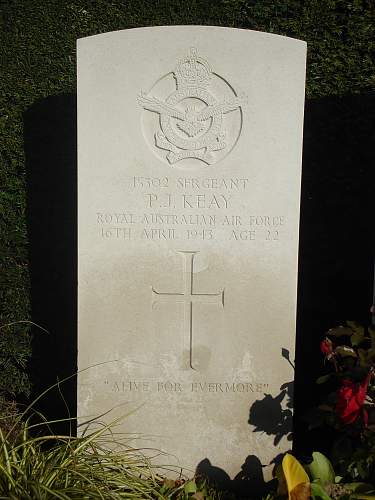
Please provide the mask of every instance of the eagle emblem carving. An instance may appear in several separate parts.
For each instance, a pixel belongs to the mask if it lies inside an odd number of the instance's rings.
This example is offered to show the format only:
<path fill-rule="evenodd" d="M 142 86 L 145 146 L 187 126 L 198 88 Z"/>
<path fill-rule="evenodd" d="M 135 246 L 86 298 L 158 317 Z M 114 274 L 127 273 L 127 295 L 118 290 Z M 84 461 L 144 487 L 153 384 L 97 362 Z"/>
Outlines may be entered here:
<path fill-rule="evenodd" d="M 220 100 L 209 90 L 213 73 L 207 61 L 199 56 L 196 49 L 192 48 L 187 56 L 179 62 L 173 74 L 176 84 L 176 90 L 163 100 L 143 92 L 138 96 L 138 102 L 147 111 L 159 114 L 159 130 L 155 131 L 154 139 L 157 148 L 168 151 L 166 158 L 171 165 L 187 158 L 194 158 L 208 164 L 214 164 L 217 160 L 215 153 L 228 147 L 226 132 L 224 125 L 224 115 L 242 108 L 246 97 L 236 95 L 232 89 L 231 95 Z"/>

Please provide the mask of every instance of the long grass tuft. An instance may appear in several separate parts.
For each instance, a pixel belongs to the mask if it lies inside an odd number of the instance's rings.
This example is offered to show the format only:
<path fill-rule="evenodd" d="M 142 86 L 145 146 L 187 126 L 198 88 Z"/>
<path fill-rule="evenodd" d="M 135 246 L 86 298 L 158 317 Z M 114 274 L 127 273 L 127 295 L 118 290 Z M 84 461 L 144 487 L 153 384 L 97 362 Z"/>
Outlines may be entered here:
<path fill-rule="evenodd" d="M 111 425 L 104 425 L 99 429 L 82 436 L 35 435 L 37 427 L 48 425 L 48 422 L 31 423 L 31 417 L 21 425 L 17 422 L 19 432 L 15 438 L 13 428 L 7 430 L 0 427 L 0 499 L 16 500 L 85 499 L 129 499 L 184 498 L 185 481 L 167 481 L 156 473 L 149 460 L 141 451 L 128 446 L 125 438 L 116 435 Z"/>
<path fill-rule="evenodd" d="M 162 475 L 163 470 L 167 475 L 172 469 L 176 476 L 176 470 L 165 467 L 154 466 L 150 457 L 141 450 L 129 445 L 134 442 L 133 437 L 116 431 L 116 427 L 126 416 L 108 424 L 101 423 L 99 419 L 106 414 L 80 424 L 86 430 L 80 435 L 56 435 L 52 430 L 53 423 L 72 422 L 75 418 L 70 418 L 49 422 L 35 409 L 36 402 L 55 387 L 62 394 L 59 386 L 73 375 L 55 384 L 42 393 L 20 414 L 15 403 L 3 401 L 0 407 L 0 500 L 45 500 L 146 499 L 187 500 L 219 500 L 223 496 L 202 479 L 198 478 L 189 479 L 180 475 L 179 479 L 168 479 Z"/>
<path fill-rule="evenodd" d="M 47 500 L 58 499 L 62 500 L 111 499 L 173 499 L 180 500 L 195 499 L 199 500 L 220 498 L 220 495 L 203 482 L 181 478 L 176 480 L 165 479 L 152 465 L 149 458 L 141 450 L 130 447 L 125 436 L 114 431 L 116 424 L 104 425 L 98 429 L 79 437 L 39 433 L 41 428 L 48 429 L 50 422 L 42 421 L 34 422 L 36 413 L 21 423 L 19 419 L 15 419 L 15 426 L 5 428 L 0 425 L 0 500 Z"/>
<path fill-rule="evenodd" d="M 47 435 L 33 436 L 31 431 L 33 427 L 28 419 L 24 424 L 16 439 L 8 433 L 0 429 L 0 498 L 13 500 L 58 499 L 109 499 L 132 498 L 160 498 L 161 479 L 153 470 L 146 457 L 139 452 L 130 448 L 124 443 L 114 441 L 114 435 L 107 426 L 82 437 Z M 115 444 L 117 451 L 112 451 Z"/>

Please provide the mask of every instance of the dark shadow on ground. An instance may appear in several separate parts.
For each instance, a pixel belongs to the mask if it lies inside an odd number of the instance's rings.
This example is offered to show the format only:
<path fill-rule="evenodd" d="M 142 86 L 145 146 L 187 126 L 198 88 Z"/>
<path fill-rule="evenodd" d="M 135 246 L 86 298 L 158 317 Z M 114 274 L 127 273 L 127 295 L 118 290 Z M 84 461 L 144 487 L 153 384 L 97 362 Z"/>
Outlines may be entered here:
<path fill-rule="evenodd" d="M 76 177 L 76 97 L 72 95 L 61 95 L 46 98 L 35 104 L 24 113 L 24 136 L 27 176 L 27 215 L 29 239 L 32 320 L 50 332 L 46 334 L 35 328 L 33 330 L 33 355 L 30 367 L 35 396 L 62 379 L 76 373 L 77 344 L 76 327 L 77 238 Z M 67 409 L 59 390 L 53 390 L 39 402 L 38 409 L 50 419 L 67 417 Z M 71 414 L 76 416 L 76 381 L 73 379 L 61 385 L 61 391 Z M 56 430 L 61 432 L 69 430 L 68 425 L 59 425 Z"/>

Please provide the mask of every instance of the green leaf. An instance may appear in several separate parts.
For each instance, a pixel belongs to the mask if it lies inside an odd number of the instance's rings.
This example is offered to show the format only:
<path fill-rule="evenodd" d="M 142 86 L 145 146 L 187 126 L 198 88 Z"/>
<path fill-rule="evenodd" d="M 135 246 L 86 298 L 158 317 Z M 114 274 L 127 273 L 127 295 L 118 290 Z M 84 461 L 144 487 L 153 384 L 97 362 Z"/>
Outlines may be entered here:
<path fill-rule="evenodd" d="M 364 340 L 366 336 L 355 333 L 351 338 L 351 343 L 353 347 L 360 345 Z"/>
<path fill-rule="evenodd" d="M 368 329 L 368 332 L 370 336 L 373 343 L 375 342 L 375 326 L 371 325 L 370 325 Z"/>
<path fill-rule="evenodd" d="M 163 491 L 173 490 L 176 486 L 176 484 L 174 480 L 168 479 L 164 479 L 162 487 Z"/>
<path fill-rule="evenodd" d="M 362 366 L 366 366 L 368 362 L 368 353 L 366 349 L 359 348 L 357 352 L 358 352 L 359 359 L 361 367 Z"/>
<path fill-rule="evenodd" d="M 353 335 L 353 331 L 352 329 L 347 327 L 340 326 L 338 327 L 332 328 L 328 330 L 327 335 L 334 336 L 334 337 L 349 336 Z"/>
<path fill-rule="evenodd" d="M 322 453 L 318 452 L 312 452 L 313 461 L 309 464 L 305 466 L 305 467 L 310 477 L 313 481 L 318 479 L 324 483 L 333 483 L 335 480 L 335 473 L 332 465 L 328 458 L 325 457 Z"/>
<path fill-rule="evenodd" d="M 327 375 L 320 376 L 316 381 L 317 384 L 322 384 L 329 380 L 331 378 L 331 374 L 327 374 Z"/>
<path fill-rule="evenodd" d="M 345 486 L 353 492 L 358 493 L 372 493 L 373 487 L 371 484 L 362 482 L 354 482 L 352 483 L 346 483 Z"/>
<path fill-rule="evenodd" d="M 194 494 L 197 492 L 197 488 L 196 484 L 194 480 L 189 480 L 191 481 L 187 481 L 184 486 L 184 490 L 185 494 L 189 495 L 190 494 Z"/>
<path fill-rule="evenodd" d="M 204 500 L 205 496 L 203 492 L 199 491 L 200 492 L 196 492 L 191 498 L 195 500 Z M 206 497 L 207 499 L 207 496 Z"/>
<path fill-rule="evenodd" d="M 350 495 L 350 499 L 356 499 L 369 500 L 373 500 L 375 499 L 375 495 L 368 495 L 360 493 L 354 493 Z"/>
<path fill-rule="evenodd" d="M 368 473 L 369 473 L 367 465 L 365 461 L 363 460 L 357 462 L 357 466 L 358 472 L 361 478 L 365 478 L 368 477 Z"/>
<path fill-rule="evenodd" d="M 354 321 L 351 321 L 347 320 L 346 322 L 347 326 L 353 330 L 353 332 L 358 333 L 362 332 L 362 334 L 364 333 L 364 329 L 363 326 L 358 323 Z"/>
<path fill-rule="evenodd" d="M 358 357 L 356 353 L 352 348 L 342 345 L 335 347 L 335 353 L 339 354 L 342 358 L 350 357 L 355 358 L 357 358 Z"/>
<path fill-rule="evenodd" d="M 365 338 L 365 334 L 364 327 L 354 322 L 348 321 L 347 323 L 349 327 L 353 330 L 354 333 L 351 337 L 351 343 L 354 347 L 362 343 Z"/>
<path fill-rule="evenodd" d="M 313 483 L 315 482 L 311 483 L 311 490 L 312 498 L 314 499 L 331 500 L 331 498 L 324 489 L 319 483 Z"/>
<path fill-rule="evenodd" d="M 367 361 L 370 362 L 375 360 L 375 346 L 367 350 Z"/>
<path fill-rule="evenodd" d="M 322 404 L 318 406 L 318 409 L 324 412 L 331 412 L 335 411 L 334 407 L 330 405 L 326 404 Z"/>

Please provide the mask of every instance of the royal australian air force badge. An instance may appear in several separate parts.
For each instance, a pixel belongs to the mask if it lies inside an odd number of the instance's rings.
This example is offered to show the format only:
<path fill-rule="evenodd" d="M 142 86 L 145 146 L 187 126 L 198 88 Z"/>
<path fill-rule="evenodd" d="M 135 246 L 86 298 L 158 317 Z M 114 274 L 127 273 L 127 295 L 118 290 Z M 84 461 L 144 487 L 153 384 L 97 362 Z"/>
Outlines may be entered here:
<path fill-rule="evenodd" d="M 179 61 L 173 73 L 168 74 L 158 80 L 148 93 L 141 92 L 138 98 L 138 102 L 144 109 L 147 116 L 151 113 L 159 119 L 144 125 L 145 137 L 160 158 L 165 158 L 171 165 L 178 164 L 182 166 L 214 164 L 228 154 L 241 136 L 243 106 L 246 100 L 245 95 L 237 95 L 233 88 L 224 78 L 213 72 L 208 62 L 200 56 L 195 48 L 191 48 L 189 52 L 183 59 Z M 190 159 L 193 163 L 184 161 Z"/>

